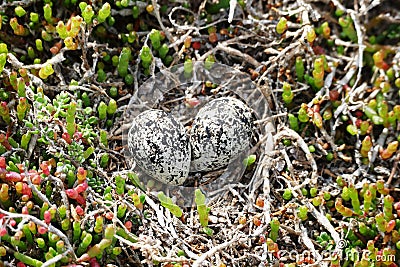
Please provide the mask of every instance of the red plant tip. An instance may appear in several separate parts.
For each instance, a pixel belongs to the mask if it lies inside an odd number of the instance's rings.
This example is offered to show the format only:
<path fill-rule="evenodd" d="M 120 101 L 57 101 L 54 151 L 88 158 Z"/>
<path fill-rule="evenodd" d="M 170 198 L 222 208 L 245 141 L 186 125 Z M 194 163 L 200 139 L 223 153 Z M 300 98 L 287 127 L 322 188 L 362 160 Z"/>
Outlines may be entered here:
<path fill-rule="evenodd" d="M 80 184 L 75 187 L 75 191 L 79 194 L 85 191 L 88 187 L 88 185 L 86 181 L 84 181 L 84 182 Z"/>
<path fill-rule="evenodd" d="M 24 176 L 24 165 L 20 163 L 15 165 L 17 166 L 20 173 L 23 178 Z"/>
<path fill-rule="evenodd" d="M 68 197 L 72 199 L 76 199 L 79 195 L 79 193 L 74 189 L 68 189 L 65 191 Z"/>
<path fill-rule="evenodd" d="M 326 54 L 325 49 L 324 49 L 320 46 L 315 46 L 314 45 L 313 50 L 316 55 L 324 55 Z"/>
<path fill-rule="evenodd" d="M 15 227 L 17 224 L 15 220 L 13 219 L 12 218 L 9 222 L 10 226 Z"/>
<path fill-rule="evenodd" d="M 32 197 L 32 193 L 31 188 L 27 185 L 29 184 L 23 183 L 22 186 L 22 193 L 23 195 L 27 195 L 30 199 Z"/>
<path fill-rule="evenodd" d="M 193 49 L 198 50 L 201 48 L 201 43 L 196 41 L 197 42 L 193 42 L 192 45 Z"/>
<path fill-rule="evenodd" d="M 46 234 L 48 230 L 47 229 L 47 228 L 42 226 L 38 226 L 37 230 L 39 234 L 44 235 L 42 234 Z"/>
<path fill-rule="evenodd" d="M 77 198 L 76 199 L 77 203 L 83 206 L 87 205 L 86 204 L 86 201 L 84 197 L 78 194 Z"/>
<path fill-rule="evenodd" d="M 0 143 L 8 150 L 12 150 L 12 146 L 9 144 L 8 140 L 8 136 L 4 135 L 5 134 L 0 134 Z"/>
<path fill-rule="evenodd" d="M 96 258 L 91 258 L 89 262 L 91 267 L 100 267 L 100 265 L 97 260 Z"/>
<path fill-rule="evenodd" d="M 23 207 L 22 208 L 22 212 L 21 210 L 22 214 L 28 215 L 26 214 L 29 214 L 29 211 L 27 207 L 25 206 Z"/>
<path fill-rule="evenodd" d="M 26 267 L 26 265 L 22 262 L 18 262 L 16 266 L 17 267 Z"/>
<path fill-rule="evenodd" d="M 77 171 L 77 179 L 80 181 L 82 181 L 86 179 L 87 173 L 87 169 L 86 171 L 83 167 L 79 167 Z"/>
<path fill-rule="evenodd" d="M 49 224 L 51 221 L 51 214 L 49 210 L 46 210 L 44 213 L 44 220 L 46 224 Z"/>
<path fill-rule="evenodd" d="M 36 174 L 31 178 L 32 183 L 35 185 L 40 185 L 41 183 L 41 179 L 40 175 Z"/>
<path fill-rule="evenodd" d="M 105 214 L 105 218 L 109 220 L 112 220 L 114 216 L 114 215 L 112 212 L 108 212 Z"/>
<path fill-rule="evenodd" d="M 1 227 L 3 228 L 0 228 L 0 237 L 2 237 L 7 234 L 7 229 L 5 227 Z"/>
<path fill-rule="evenodd" d="M 21 196 L 21 200 L 22 202 L 26 202 L 30 200 L 29 199 L 33 196 L 31 195 L 27 195 L 25 194 Z"/>
<path fill-rule="evenodd" d="M 6 174 L 6 180 L 10 182 L 18 182 L 22 181 L 22 178 L 20 174 L 12 171 L 11 171 Z"/>
<path fill-rule="evenodd" d="M 50 175 L 50 170 L 48 162 L 45 161 L 41 163 L 40 166 L 41 169 L 44 175 L 45 174 L 46 176 Z"/>
<path fill-rule="evenodd" d="M 73 136 L 76 141 L 78 141 L 83 138 L 81 137 L 83 136 L 81 132 L 75 132 Z"/>
<path fill-rule="evenodd" d="M 0 157 L 0 168 L 4 168 L 5 170 L 6 166 L 6 161 L 5 157 Z"/>
<path fill-rule="evenodd" d="M 315 113 L 319 113 L 320 111 L 320 105 L 319 104 L 315 104 L 312 108 L 312 111 Z"/>
<path fill-rule="evenodd" d="M 361 118 L 362 117 L 364 113 L 360 110 L 356 110 L 354 113 L 357 118 Z"/>
<path fill-rule="evenodd" d="M 186 98 L 185 101 L 185 105 L 189 108 L 193 108 L 199 105 L 202 102 L 199 99 L 195 98 Z"/>
<path fill-rule="evenodd" d="M 69 134 L 70 133 L 65 132 L 62 134 L 62 138 L 69 144 L 73 143 L 72 142 L 72 140 Z"/>
<path fill-rule="evenodd" d="M 76 209 L 76 213 L 80 216 L 83 216 L 84 215 L 84 211 L 82 207 L 80 206 L 76 206 L 75 211 Z"/>
<path fill-rule="evenodd" d="M 124 226 L 128 229 L 126 230 L 131 231 L 133 225 L 131 221 L 126 221 L 124 224 Z"/>
<path fill-rule="evenodd" d="M 359 117 L 358 120 L 357 118 L 355 124 L 358 129 L 361 125 L 362 121 Z"/>
<path fill-rule="evenodd" d="M 386 230 L 388 233 L 389 233 L 393 231 L 393 230 L 396 226 L 396 222 L 395 220 L 391 220 L 387 223 Z"/>

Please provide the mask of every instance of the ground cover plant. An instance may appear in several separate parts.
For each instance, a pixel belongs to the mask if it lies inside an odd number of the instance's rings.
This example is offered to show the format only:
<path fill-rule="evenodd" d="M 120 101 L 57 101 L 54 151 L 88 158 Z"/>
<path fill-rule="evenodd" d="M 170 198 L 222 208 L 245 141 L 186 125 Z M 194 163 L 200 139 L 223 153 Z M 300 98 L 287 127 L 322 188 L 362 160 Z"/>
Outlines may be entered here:
<path fill-rule="evenodd" d="M 205 266 L 398 266 L 400 262 L 400 194 L 399 190 L 400 92 L 400 1 L 297 0 L 293 1 L 212 0 L 136 1 L 23 0 L 19 1 L 3 1 L 0 7 L 0 266 L 159 266 L 172 267 Z M 224 188 L 224 194 L 209 199 L 200 190 L 196 190 L 192 207 L 183 207 L 162 192 L 155 196 L 147 189 L 155 185 L 141 183 L 141 177 L 131 171 L 124 154 L 122 135 L 125 109 L 142 84 L 161 70 L 184 63 L 185 72 L 189 73 L 195 61 L 224 64 L 248 74 L 268 102 L 271 117 L 256 122 L 260 128 L 273 121 L 275 126 L 272 140 L 261 136 L 255 147 L 260 148 L 244 160 L 247 170 L 245 178 Z M 189 108 L 197 104 L 197 98 L 181 99 L 170 94 L 167 100 L 168 104 L 183 101 Z M 218 95 L 218 85 L 204 80 L 204 95 Z"/>

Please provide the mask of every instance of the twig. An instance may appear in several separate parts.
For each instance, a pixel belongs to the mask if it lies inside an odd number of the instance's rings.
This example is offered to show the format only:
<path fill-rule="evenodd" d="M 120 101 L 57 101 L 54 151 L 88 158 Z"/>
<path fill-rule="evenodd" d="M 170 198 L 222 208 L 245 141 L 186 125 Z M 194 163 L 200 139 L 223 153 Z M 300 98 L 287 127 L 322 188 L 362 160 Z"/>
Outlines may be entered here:
<path fill-rule="evenodd" d="M 192 267 L 200 267 L 203 261 L 212 256 L 219 251 L 220 251 L 230 246 L 234 243 L 238 241 L 238 237 L 236 236 L 231 239 L 231 240 L 218 245 L 214 247 L 205 253 L 200 256 L 192 265 Z"/>

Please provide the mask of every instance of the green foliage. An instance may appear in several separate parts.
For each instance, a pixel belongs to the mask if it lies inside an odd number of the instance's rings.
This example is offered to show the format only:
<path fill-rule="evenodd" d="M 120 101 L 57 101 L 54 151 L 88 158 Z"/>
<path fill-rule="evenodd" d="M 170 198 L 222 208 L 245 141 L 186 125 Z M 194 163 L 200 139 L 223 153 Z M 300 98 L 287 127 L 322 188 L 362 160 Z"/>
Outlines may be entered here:
<path fill-rule="evenodd" d="M 252 154 L 253 155 L 250 155 L 243 160 L 243 165 L 247 167 L 248 167 L 252 166 L 255 162 L 257 158 L 256 155 Z"/>
<path fill-rule="evenodd" d="M 284 192 L 282 196 L 284 199 L 288 201 L 291 200 L 292 196 L 292 192 L 291 189 L 287 188 L 284 190 Z"/>
<path fill-rule="evenodd" d="M 288 28 L 287 23 L 287 19 L 285 17 L 281 17 L 279 20 L 278 24 L 277 22 L 276 30 L 278 34 L 283 34 L 287 29 Z"/>
<path fill-rule="evenodd" d="M 283 90 L 282 97 L 283 101 L 287 104 L 290 104 L 292 101 L 294 97 L 294 95 L 291 89 L 291 86 L 286 81 L 283 85 Z"/>
<path fill-rule="evenodd" d="M 99 11 L 97 17 L 98 22 L 101 23 L 103 22 L 110 16 L 111 12 L 111 7 L 109 3 L 107 2 L 103 4 L 103 5 Z"/>
<path fill-rule="evenodd" d="M 159 192 L 158 194 L 158 198 L 161 203 L 162 206 L 166 208 L 175 216 L 179 218 L 183 215 L 183 213 L 181 209 L 175 204 L 173 204 L 172 199 L 166 196 L 163 192 Z"/>
<path fill-rule="evenodd" d="M 128 71 L 129 62 L 131 55 L 131 51 L 129 48 L 125 47 L 124 47 L 121 52 L 120 57 L 119 55 L 118 65 L 117 70 L 118 68 L 118 73 L 121 77 L 125 77 L 128 73 Z"/>

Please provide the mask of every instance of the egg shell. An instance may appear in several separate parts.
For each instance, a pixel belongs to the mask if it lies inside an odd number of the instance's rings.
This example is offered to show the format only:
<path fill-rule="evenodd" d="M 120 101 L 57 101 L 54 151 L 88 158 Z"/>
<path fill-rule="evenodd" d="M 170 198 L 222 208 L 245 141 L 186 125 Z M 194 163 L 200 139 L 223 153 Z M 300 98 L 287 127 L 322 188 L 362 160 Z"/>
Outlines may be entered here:
<path fill-rule="evenodd" d="M 195 118 L 190 131 L 190 140 L 192 152 L 192 160 L 190 168 L 190 172 L 199 171 L 211 171 L 219 169 L 226 166 L 243 152 L 250 147 L 252 132 L 252 116 L 251 109 L 241 101 L 235 98 L 229 97 L 223 97 L 211 101 L 201 108 Z"/>
<path fill-rule="evenodd" d="M 178 185 L 182 184 L 187 178 L 189 170 L 191 156 L 191 150 L 188 136 L 183 125 L 171 115 L 161 110 L 149 110 L 141 113 L 134 119 L 128 134 L 128 143 L 129 149 L 138 166 L 149 176 L 162 182 L 167 184 Z"/>

